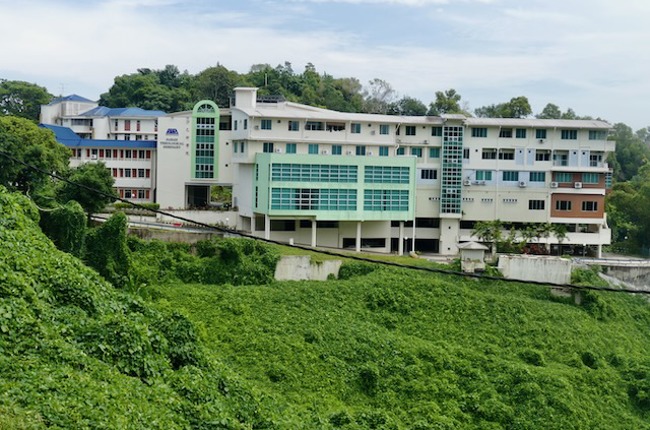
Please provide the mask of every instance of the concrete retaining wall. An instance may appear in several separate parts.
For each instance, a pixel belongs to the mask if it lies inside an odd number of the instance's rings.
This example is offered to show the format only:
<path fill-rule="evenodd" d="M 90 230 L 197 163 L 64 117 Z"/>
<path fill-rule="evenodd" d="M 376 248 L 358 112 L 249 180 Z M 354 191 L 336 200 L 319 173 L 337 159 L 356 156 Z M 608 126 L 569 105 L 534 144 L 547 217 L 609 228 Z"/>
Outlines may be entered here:
<path fill-rule="evenodd" d="M 338 260 L 327 260 L 316 263 L 311 262 L 310 256 L 283 256 L 277 264 L 275 274 L 275 280 L 326 280 L 330 274 L 337 278 L 342 261 Z"/>
<path fill-rule="evenodd" d="M 498 267 L 504 277 L 511 279 L 515 279 L 545 282 L 560 284 L 570 283 L 572 264 L 571 260 L 556 257 L 523 255 L 500 255 L 499 260 Z"/>

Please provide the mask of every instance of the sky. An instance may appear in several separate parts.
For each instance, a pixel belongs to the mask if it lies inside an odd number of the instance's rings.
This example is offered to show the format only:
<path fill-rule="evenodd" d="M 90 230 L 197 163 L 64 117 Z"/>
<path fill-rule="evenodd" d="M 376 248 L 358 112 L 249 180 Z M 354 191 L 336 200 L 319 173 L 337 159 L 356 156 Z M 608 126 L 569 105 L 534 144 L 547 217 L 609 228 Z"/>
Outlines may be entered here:
<path fill-rule="evenodd" d="M 389 82 L 399 95 L 418 98 L 427 105 L 435 99 L 435 92 L 455 88 L 469 110 L 526 95 L 535 114 L 540 112 L 547 103 L 614 123 L 623 122 L 636 130 L 650 125 L 650 0 L 207 0 L 0 0 L 0 79 L 21 80 L 44 86 L 54 95 L 76 94 L 95 100 L 110 88 L 116 76 L 134 73 L 140 68 L 161 69 L 169 63 L 193 75 L 217 63 L 243 74 L 253 65 L 267 63 L 273 66 L 290 62 L 295 73 L 301 73 L 307 63 L 312 63 L 318 72 L 338 77 L 356 77 L 365 85 L 375 77 Z"/>

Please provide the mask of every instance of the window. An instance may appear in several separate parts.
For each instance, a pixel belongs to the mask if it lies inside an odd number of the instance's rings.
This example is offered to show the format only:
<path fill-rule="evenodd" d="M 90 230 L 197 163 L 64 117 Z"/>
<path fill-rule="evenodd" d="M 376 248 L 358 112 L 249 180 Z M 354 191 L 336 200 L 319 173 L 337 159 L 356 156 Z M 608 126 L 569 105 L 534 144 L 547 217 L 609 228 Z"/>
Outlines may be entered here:
<path fill-rule="evenodd" d="M 479 170 L 475 172 L 475 176 L 476 180 L 483 181 L 483 180 L 487 181 L 491 181 L 492 179 L 492 171 L 480 170 Z"/>
<path fill-rule="evenodd" d="M 238 130 L 238 122 L 237 120 L 233 120 L 233 128 L 235 131 Z"/>
<path fill-rule="evenodd" d="M 288 120 L 288 131 L 299 131 L 299 121 L 290 120 L 289 122 Z"/>
<path fill-rule="evenodd" d="M 485 138 L 487 137 L 487 128 L 480 127 L 482 128 L 472 128 L 472 137 Z"/>
<path fill-rule="evenodd" d="M 305 130 L 320 131 L 324 130 L 324 126 L 323 122 L 307 121 L 305 126 Z"/>
<path fill-rule="evenodd" d="M 503 171 L 502 174 L 502 180 L 505 181 L 518 181 L 519 179 L 519 172 L 517 171 Z"/>
<path fill-rule="evenodd" d="M 422 158 L 422 148 L 418 147 L 412 147 L 411 150 L 411 155 L 412 155 L 418 158 Z"/>
<path fill-rule="evenodd" d="M 499 160 L 514 160 L 514 149 L 500 149 L 498 155 Z"/>
<path fill-rule="evenodd" d="M 526 129 L 521 128 L 517 128 L 516 131 L 516 138 L 526 138 Z"/>
<path fill-rule="evenodd" d="M 557 201 L 556 202 L 555 209 L 559 211 L 571 211 L 571 201 L 559 200 Z"/>
<path fill-rule="evenodd" d="M 464 148 L 463 151 L 463 159 L 468 160 L 470 156 L 470 152 L 469 148 Z"/>
<path fill-rule="evenodd" d="M 440 158 L 440 148 L 429 148 L 429 158 Z"/>
<path fill-rule="evenodd" d="M 583 201 L 582 204 L 582 211 L 587 212 L 596 212 L 598 209 L 598 202 L 594 201 Z"/>
<path fill-rule="evenodd" d="M 387 156 L 389 155 L 389 151 L 388 147 L 382 146 L 384 147 L 379 147 L 379 156 Z"/>
<path fill-rule="evenodd" d="M 131 121 L 129 120 L 125 120 L 124 123 L 124 130 L 126 131 L 130 131 L 131 125 Z"/>
<path fill-rule="evenodd" d="M 396 151 L 396 155 L 404 155 L 405 153 L 405 148 L 403 147 L 398 147 Z"/>
<path fill-rule="evenodd" d="M 141 131 L 141 122 L 142 121 L 138 120 L 136 122 L 136 131 Z"/>
<path fill-rule="evenodd" d="M 582 176 L 582 181 L 583 183 L 592 184 L 598 184 L 599 182 L 599 174 L 597 173 L 583 173 Z"/>
<path fill-rule="evenodd" d="M 263 152 L 266 153 L 270 153 L 274 152 L 274 146 L 273 142 L 264 142 L 263 145 Z"/>
<path fill-rule="evenodd" d="M 539 139 L 546 139 L 547 137 L 547 130 L 545 129 L 536 129 L 536 138 Z"/>
<path fill-rule="evenodd" d="M 590 160 L 590 164 L 588 164 L 592 167 L 601 167 L 602 165 L 603 155 L 601 154 L 593 154 L 593 153 L 589 155 Z"/>
<path fill-rule="evenodd" d="M 482 151 L 482 159 L 486 160 L 487 159 L 496 159 L 497 157 L 497 150 L 493 148 L 484 148 Z"/>
<path fill-rule="evenodd" d="M 296 144 L 294 143 L 287 143 L 285 149 L 287 154 L 296 154 Z"/>
<path fill-rule="evenodd" d="M 577 140 L 577 130 L 561 130 L 561 139 L 564 140 Z"/>
<path fill-rule="evenodd" d="M 118 120 L 115 120 L 114 123 L 114 131 L 117 131 L 118 129 Z"/>
<path fill-rule="evenodd" d="M 434 136 L 438 136 L 438 137 L 442 136 L 442 127 L 434 127 L 436 126 L 432 127 L 432 131 L 431 135 Z"/>
<path fill-rule="evenodd" d="M 607 132 L 603 130 L 589 130 L 589 137 L 588 135 L 589 140 L 606 140 L 607 138 Z"/>
<path fill-rule="evenodd" d="M 130 150 L 125 150 L 124 153 L 124 158 L 129 159 L 133 158 L 132 157 L 132 151 Z"/>
<path fill-rule="evenodd" d="M 415 136 L 416 134 L 416 126 L 411 125 L 407 125 L 406 127 L 405 125 L 405 135 L 408 136 Z"/>
<path fill-rule="evenodd" d="M 124 169 L 124 177 L 126 177 L 130 178 L 131 176 L 131 169 Z"/>
<path fill-rule="evenodd" d="M 366 147 L 363 145 L 357 145 L 355 148 L 355 152 L 357 156 L 367 155 L 366 154 Z"/>
<path fill-rule="evenodd" d="M 499 137 L 502 138 L 512 138 L 513 134 L 513 132 L 512 128 L 503 128 L 500 130 Z"/>
<path fill-rule="evenodd" d="M 340 145 L 332 145 L 332 154 L 335 155 L 341 155 L 342 153 L 342 146 Z"/>
<path fill-rule="evenodd" d="M 241 141 L 240 144 L 240 151 L 243 155 L 245 148 L 245 142 Z"/>
<path fill-rule="evenodd" d="M 529 200 L 529 210 L 544 210 L 545 208 L 545 201 L 543 200 Z"/>
<path fill-rule="evenodd" d="M 248 125 L 248 121 L 249 120 L 245 119 L 243 121 L 243 129 L 246 130 Z"/>
<path fill-rule="evenodd" d="M 319 145 L 317 144 L 309 144 L 308 147 L 308 154 L 318 154 L 319 152 Z"/>
<path fill-rule="evenodd" d="M 437 170 L 435 169 L 422 169 L 421 172 L 421 179 L 426 180 L 436 180 L 437 178 Z"/>
<path fill-rule="evenodd" d="M 270 119 L 262 119 L 261 122 L 261 129 L 264 130 L 271 130 L 272 128 L 272 120 Z"/>
<path fill-rule="evenodd" d="M 145 169 L 138 169 L 138 175 L 136 175 L 140 178 L 144 178 L 145 176 Z"/>
<path fill-rule="evenodd" d="M 538 161 L 550 161 L 550 151 L 546 150 L 536 150 L 535 155 L 535 160 Z"/>
<path fill-rule="evenodd" d="M 530 182 L 545 182 L 545 172 L 530 172 L 530 174 L 529 178 Z"/>
<path fill-rule="evenodd" d="M 359 123 L 351 123 L 351 133 L 356 134 L 362 133 L 361 132 L 361 124 Z"/>
<path fill-rule="evenodd" d="M 327 124 L 326 122 L 326 131 L 332 132 L 339 131 L 344 131 L 345 129 L 345 124 L 343 123 L 332 123 L 328 122 Z"/>
<path fill-rule="evenodd" d="M 144 150 L 139 150 L 138 153 L 138 158 L 143 159 L 147 158 L 146 157 L 146 151 Z"/>
<path fill-rule="evenodd" d="M 555 174 L 555 181 L 559 183 L 572 183 L 573 181 L 573 174 L 571 173 L 562 172 L 558 172 L 556 173 Z"/>
<path fill-rule="evenodd" d="M 380 124 L 379 129 L 380 134 L 383 135 L 388 135 L 390 130 L 390 126 L 387 124 Z"/>

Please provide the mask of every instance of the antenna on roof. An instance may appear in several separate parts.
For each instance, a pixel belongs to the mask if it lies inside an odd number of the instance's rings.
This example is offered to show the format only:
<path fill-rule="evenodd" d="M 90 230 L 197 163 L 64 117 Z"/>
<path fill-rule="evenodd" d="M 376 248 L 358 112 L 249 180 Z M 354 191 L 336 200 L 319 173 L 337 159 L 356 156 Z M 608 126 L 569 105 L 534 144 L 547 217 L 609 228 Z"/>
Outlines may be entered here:
<path fill-rule="evenodd" d="M 63 96 L 65 89 L 65 85 L 64 83 L 60 83 L 60 85 L 61 91 L 60 96 Z"/>

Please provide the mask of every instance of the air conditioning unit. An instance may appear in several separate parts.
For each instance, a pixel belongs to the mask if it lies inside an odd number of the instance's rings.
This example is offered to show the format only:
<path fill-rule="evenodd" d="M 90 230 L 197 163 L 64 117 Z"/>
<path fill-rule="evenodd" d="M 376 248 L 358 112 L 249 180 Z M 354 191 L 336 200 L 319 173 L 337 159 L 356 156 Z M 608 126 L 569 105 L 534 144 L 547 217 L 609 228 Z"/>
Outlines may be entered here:
<path fill-rule="evenodd" d="M 550 188 L 558 188 L 558 182 L 550 182 Z"/>
<path fill-rule="evenodd" d="M 280 148 L 276 148 L 274 152 L 277 153 L 282 153 L 282 149 Z"/>
<path fill-rule="evenodd" d="M 582 182 L 575 182 L 574 184 L 574 188 L 577 189 L 581 189 L 582 187 Z"/>
<path fill-rule="evenodd" d="M 465 186 L 469 186 L 471 185 L 471 181 L 468 179 L 467 179 L 463 181 L 463 185 Z"/>
<path fill-rule="evenodd" d="M 329 150 L 325 149 L 321 151 L 321 154 L 325 155 L 329 155 Z"/>
<path fill-rule="evenodd" d="M 527 182 L 525 181 L 520 181 L 519 180 L 518 185 L 521 188 L 525 188 L 527 186 Z"/>
<path fill-rule="evenodd" d="M 371 156 L 375 154 L 371 151 L 367 151 L 366 154 L 366 155 Z"/>
<path fill-rule="evenodd" d="M 353 151 L 349 150 L 347 152 L 346 150 L 346 155 L 352 155 L 353 153 Z"/>
<path fill-rule="evenodd" d="M 91 155 L 91 160 L 97 160 L 98 156 L 96 154 L 92 154 L 94 155 Z"/>
<path fill-rule="evenodd" d="M 376 131 L 375 130 L 371 130 L 370 134 L 373 135 L 377 134 L 376 133 Z"/>

